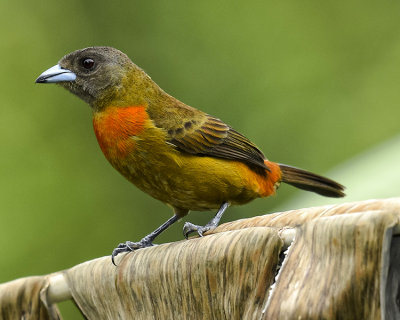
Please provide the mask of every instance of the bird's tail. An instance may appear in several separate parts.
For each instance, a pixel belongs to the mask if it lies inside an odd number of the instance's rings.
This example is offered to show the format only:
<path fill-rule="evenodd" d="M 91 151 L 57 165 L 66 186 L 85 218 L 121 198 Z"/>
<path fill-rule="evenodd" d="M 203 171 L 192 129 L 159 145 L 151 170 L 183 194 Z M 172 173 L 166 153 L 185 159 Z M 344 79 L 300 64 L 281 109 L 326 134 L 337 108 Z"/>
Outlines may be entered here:
<path fill-rule="evenodd" d="M 282 182 L 284 182 L 298 188 L 317 193 L 324 196 L 331 197 L 336 197 L 336 198 L 345 196 L 344 192 L 344 186 L 332 180 L 316 174 L 300 169 L 283 164 L 279 164 L 281 171 L 281 176 Z"/>

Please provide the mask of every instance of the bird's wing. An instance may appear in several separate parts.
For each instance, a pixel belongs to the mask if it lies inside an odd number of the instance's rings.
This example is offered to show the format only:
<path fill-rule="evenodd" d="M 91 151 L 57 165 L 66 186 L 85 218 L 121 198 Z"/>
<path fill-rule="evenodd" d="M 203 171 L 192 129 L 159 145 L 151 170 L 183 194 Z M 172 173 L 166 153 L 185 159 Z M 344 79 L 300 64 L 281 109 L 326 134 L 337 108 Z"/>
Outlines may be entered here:
<path fill-rule="evenodd" d="M 166 130 L 168 142 L 174 145 L 181 151 L 201 156 L 209 156 L 226 159 L 240 161 L 252 166 L 260 167 L 269 170 L 269 168 L 264 164 L 265 157 L 261 151 L 248 139 L 233 129 L 222 121 L 214 117 L 192 108 L 189 109 L 185 108 L 185 112 L 179 112 L 179 118 L 176 113 L 173 117 L 167 116 L 164 120 L 167 118 L 174 121 L 162 121 L 160 126 Z"/>

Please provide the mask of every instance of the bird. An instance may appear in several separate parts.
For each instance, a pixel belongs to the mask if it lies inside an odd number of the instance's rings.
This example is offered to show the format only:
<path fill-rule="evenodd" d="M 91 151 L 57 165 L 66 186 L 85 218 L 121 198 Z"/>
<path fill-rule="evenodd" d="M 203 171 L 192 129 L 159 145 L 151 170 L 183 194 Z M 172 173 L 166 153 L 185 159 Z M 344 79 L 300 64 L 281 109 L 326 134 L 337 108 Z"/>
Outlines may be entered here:
<path fill-rule="evenodd" d="M 274 195 L 282 182 L 295 187 L 329 197 L 344 197 L 344 186 L 330 179 L 302 169 L 268 160 L 261 150 L 246 137 L 218 118 L 185 104 L 167 93 L 156 84 L 145 71 L 132 62 L 126 54 L 112 47 L 89 47 L 77 50 L 62 57 L 56 65 L 45 71 L 36 79 L 36 83 L 55 83 L 66 89 L 86 102 L 92 109 L 94 131 L 103 154 L 113 167 L 134 185 L 146 193 L 171 207 L 174 213 L 166 222 L 137 242 L 127 241 L 119 244 L 112 252 L 112 263 L 118 254 L 152 246 L 155 238 L 174 223 L 192 211 L 216 211 L 214 218 L 204 226 L 196 225 L 189 222 L 184 223 L 183 231 L 185 238 L 195 231 L 199 236 L 217 227 L 223 214 L 230 205 L 243 205 L 257 198 L 262 198 Z"/>

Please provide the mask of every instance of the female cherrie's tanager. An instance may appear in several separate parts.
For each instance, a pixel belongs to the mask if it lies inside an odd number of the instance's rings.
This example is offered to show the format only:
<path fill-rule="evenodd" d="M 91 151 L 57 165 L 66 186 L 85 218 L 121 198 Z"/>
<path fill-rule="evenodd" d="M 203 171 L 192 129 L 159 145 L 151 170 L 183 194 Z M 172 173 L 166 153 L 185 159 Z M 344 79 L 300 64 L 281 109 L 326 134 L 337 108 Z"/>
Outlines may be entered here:
<path fill-rule="evenodd" d="M 219 119 L 187 105 L 166 93 L 140 68 L 133 63 L 123 52 L 110 47 L 91 47 L 70 53 L 62 58 L 57 65 L 42 73 L 36 81 L 38 83 L 57 83 L 82 99 L 91 106 L 93 113 L 93 125 L 100 148 L 113 167 L 144 192 L 172 207 L 175 214 L 157 229 L 136 243 L 128 241 L 119 245 L 112 253 L 112 259 L 120 253 L 151 246 L 154 239 L 169 226 L 192 210 L 201 211 L 219 209 L 214 219 L 204 226 L 198 226 L 187 222 L 184 226 L 184 236 L 195 231 L 200 235 L 217 226 L 223 213 L 229 205 L 240 205 L 260 197 L 267 197 L 275 193 L 281 182 L 287 183 L 296 187 L 330 197 L 344 197 L 343 186 L 322 176 L 289 166 L 269 161 L 254 143 Z"/>

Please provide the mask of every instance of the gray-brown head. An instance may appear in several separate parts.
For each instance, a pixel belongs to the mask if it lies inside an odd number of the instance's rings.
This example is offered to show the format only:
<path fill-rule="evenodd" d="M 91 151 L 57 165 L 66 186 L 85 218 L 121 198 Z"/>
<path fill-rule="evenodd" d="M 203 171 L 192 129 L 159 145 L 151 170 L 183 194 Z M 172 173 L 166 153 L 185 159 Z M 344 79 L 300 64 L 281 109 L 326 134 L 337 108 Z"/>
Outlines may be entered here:
<path fill-rule="evenodd" d="M 150 79 L 140 68 L 133 64 L 129 57 L 117 49 L 110 47 L 90 47 L 75 51 L 65 56 L 59 61 L 57 65 L 42 73 L 36 80 L 37 83 L 57 83 L 78 96 L 92 106 L 101 101 L 113 99 L 112 95 L 117 94 L 124 78 L 128 75 L 138 81 L 142 78 L 146 78 Z"/>

